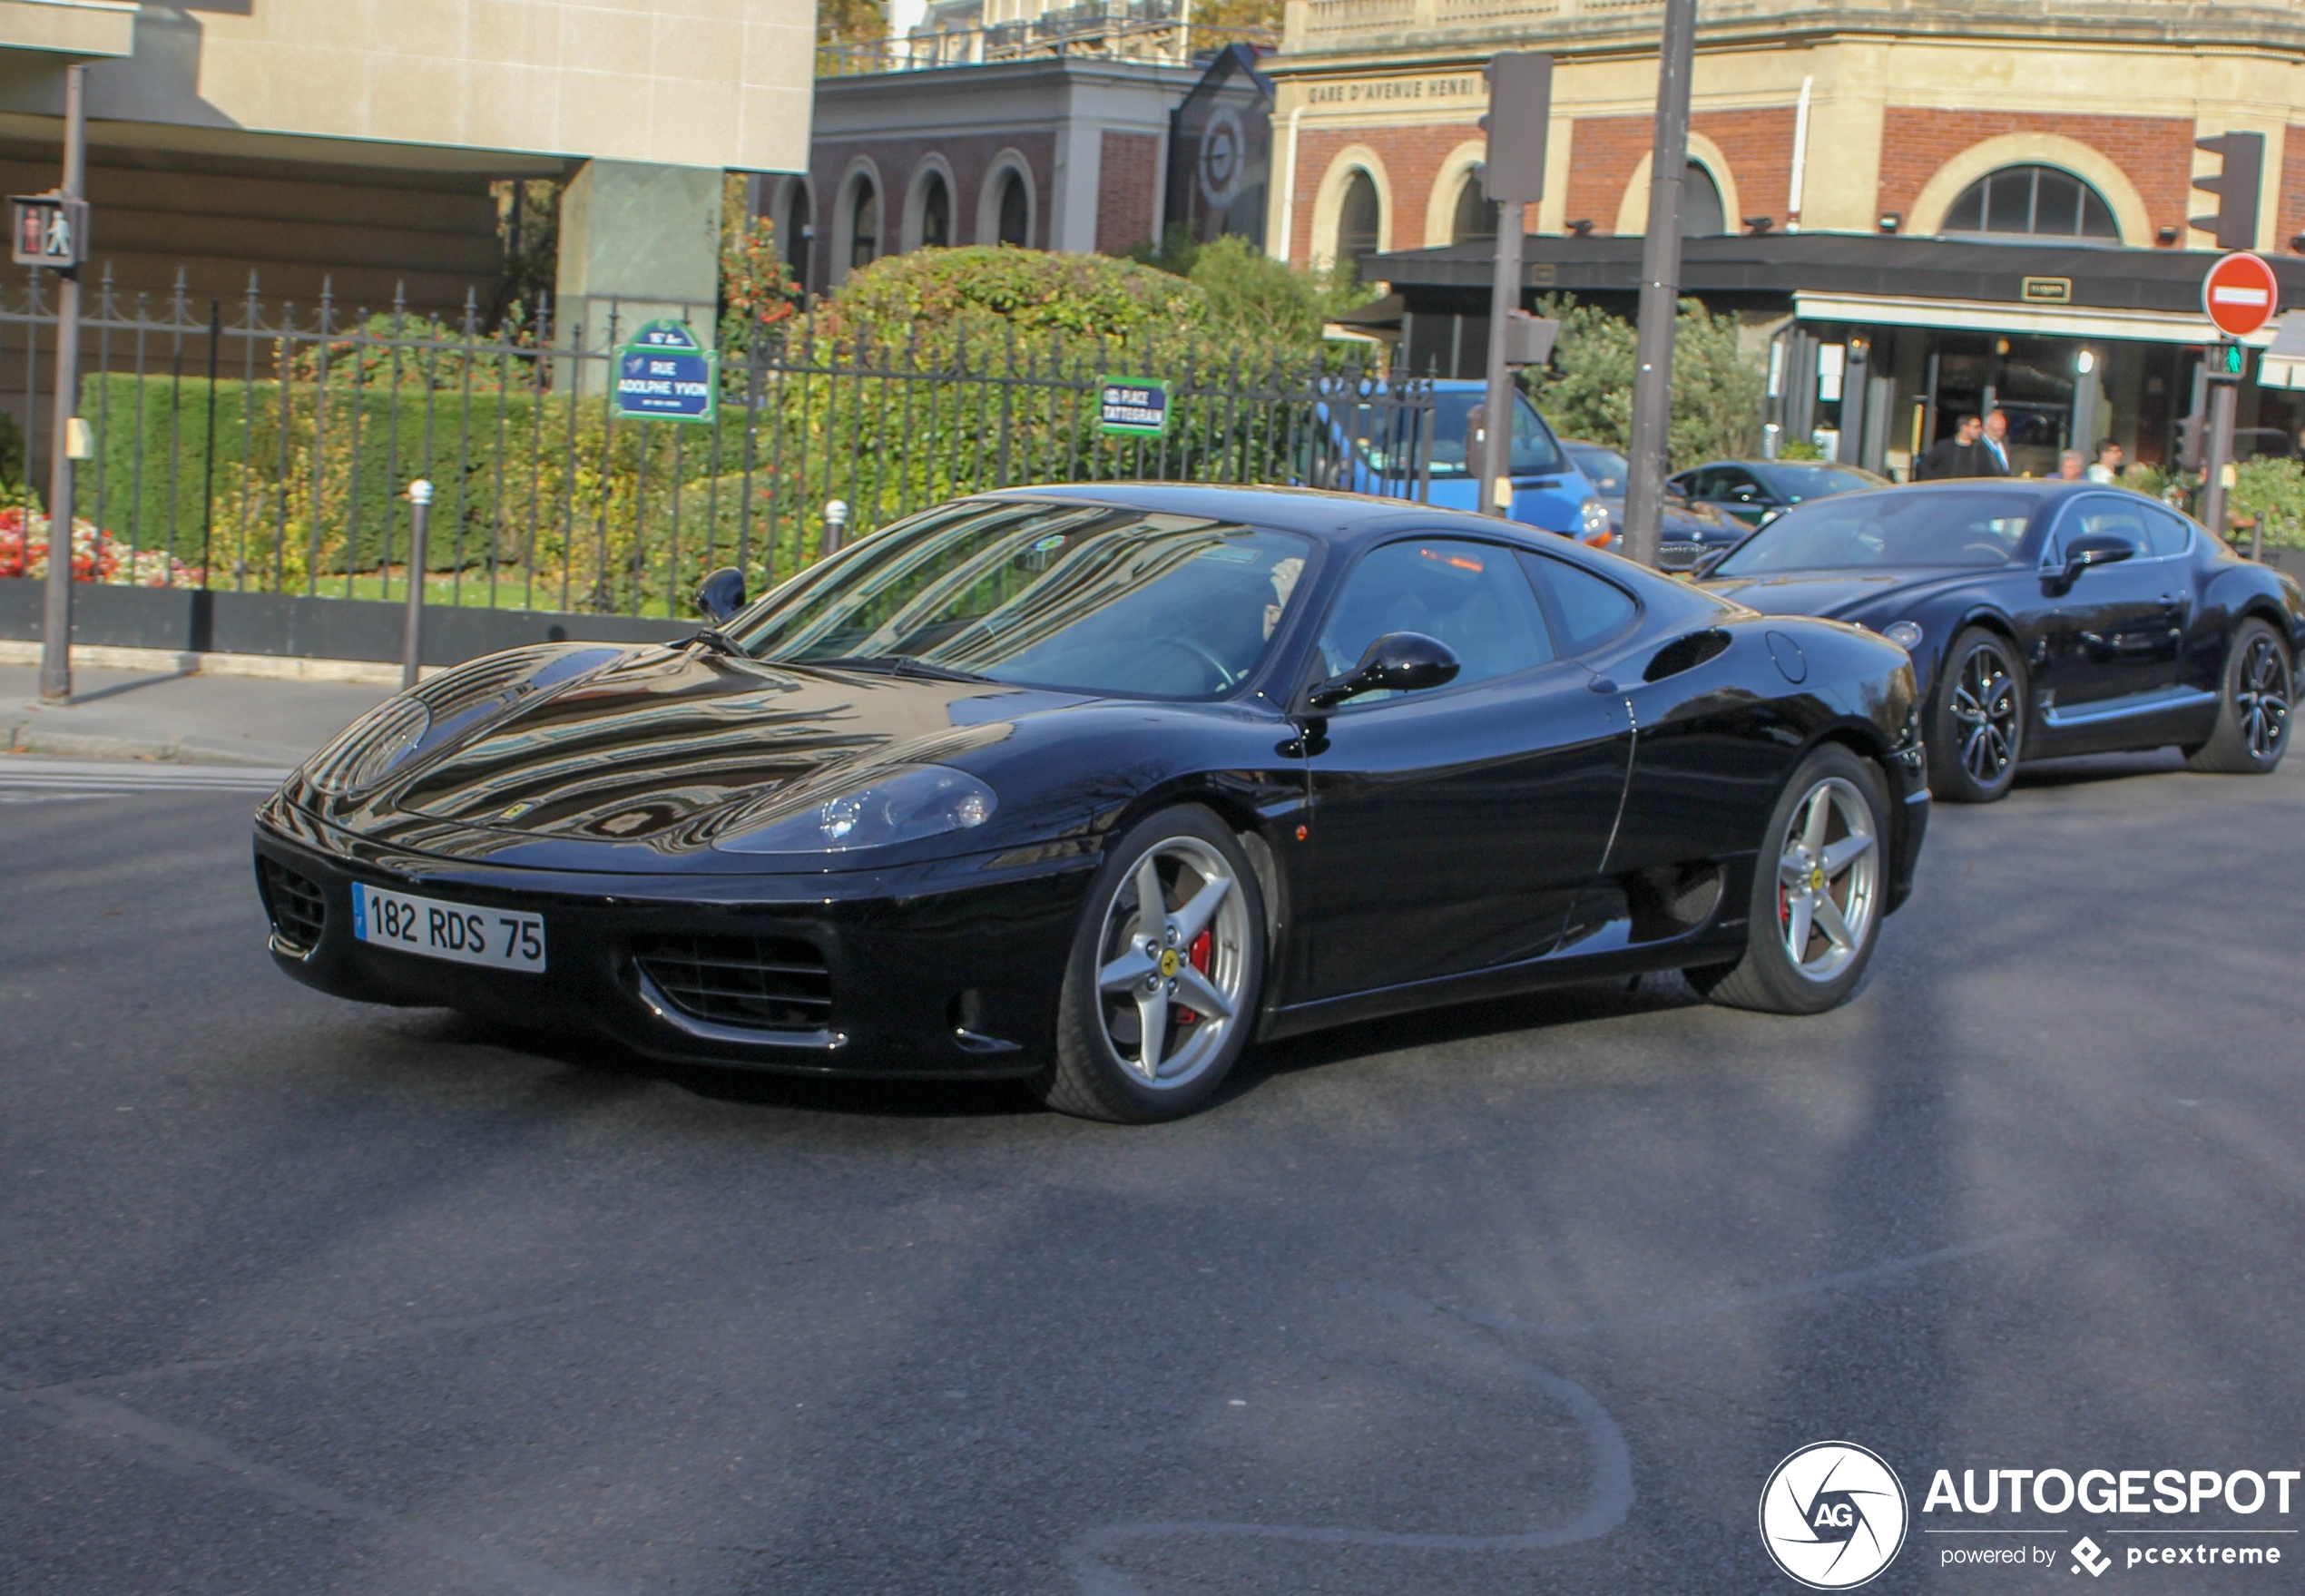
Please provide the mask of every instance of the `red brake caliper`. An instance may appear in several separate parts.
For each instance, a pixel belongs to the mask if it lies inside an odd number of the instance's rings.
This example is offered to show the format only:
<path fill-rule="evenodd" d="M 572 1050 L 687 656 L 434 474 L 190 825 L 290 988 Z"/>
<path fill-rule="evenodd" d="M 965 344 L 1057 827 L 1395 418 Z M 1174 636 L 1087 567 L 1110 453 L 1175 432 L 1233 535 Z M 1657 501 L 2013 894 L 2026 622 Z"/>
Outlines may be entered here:
<path fill-rule="evenodd" d="M 1188 946 L 1186 962 L 1205 976 L 1210 972 L 1212 944 L 1212 932 L 1205 927 Z M 1196 1023 L 1201 1016 L 1193 1009 L 1179 1004 L 1177 1014 L 1180 1023 Z"/>

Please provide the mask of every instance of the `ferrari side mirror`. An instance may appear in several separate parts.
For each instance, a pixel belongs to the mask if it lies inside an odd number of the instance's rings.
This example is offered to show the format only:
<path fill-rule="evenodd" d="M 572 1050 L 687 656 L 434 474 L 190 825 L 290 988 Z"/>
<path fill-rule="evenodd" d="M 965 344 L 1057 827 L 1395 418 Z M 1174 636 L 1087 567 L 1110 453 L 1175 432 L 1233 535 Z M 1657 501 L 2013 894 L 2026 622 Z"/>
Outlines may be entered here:
<path fill-rule="evenodd" d="M 1354 671 L 1322 681 L 1310 690 L 1307 700 L 1314 709 L 1328 709 L 1355 696 L 1375 690 L 1409 691 L 1436 688 L 1454 680 L 1461 669 L 1459 659 L 1444 642 L 1427 635 L 1408 631 L 1386 634 L 1371 642 Z"/>
<path fill-rule="evenodd" d="M 705 577 L 693 600 L 696 609 L 715 625 L 724 622 L 742 610 L 748 602 L 744 573 L 736 567 L 729 566 L 716 570 Z"/>

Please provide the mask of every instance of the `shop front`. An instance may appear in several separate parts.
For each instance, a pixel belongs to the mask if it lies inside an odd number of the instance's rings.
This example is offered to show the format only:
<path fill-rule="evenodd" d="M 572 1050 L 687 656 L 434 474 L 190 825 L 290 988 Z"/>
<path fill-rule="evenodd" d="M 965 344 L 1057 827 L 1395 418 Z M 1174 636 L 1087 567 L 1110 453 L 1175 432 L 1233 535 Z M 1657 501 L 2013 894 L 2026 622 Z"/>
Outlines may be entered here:
<path fill-rule="evenodd" d="M 1766 449 L 1806 440 L 1829 457 L 1903 478 L 1934 442 L 1953 435 L 1963 415 L 2006 414 L 2012 471 L 2048 476 L 2068 447 L 2092 459 L 2101 440 L 2119 443 L 2129 460 L 2166 466 L 2179 458 L 2186 419 L 2203 411 L 2202 354 L 2210 328 L 2201 308 L 2200 280 L 2216 256 L 2199 252 L 1827 234 L 1692 238 L 1684 247 L 1682 292 L 1740 320 L 1767 370 Z M 1388 284 L 1399 309 L 1388 332 L 1409 371 L 1477 376 L 1485 354 L 1490 255 L 1476 244 L 1371 257 L 1363 275 Z M 1637 304 L 1640 238 L 1530 237 L 1523 300 L 1532 309 L 1547 295 L 1564 295 L 1630 316 Z M 2242 388 L 2236 455 L 2299 455 L 2305 394 L 2251 382 Z M 2305 260 L 2276 261 L 2287 302 L 2305 305 Z M 2275 336 L 2270 327 L 2252 342 L 2261 351 Z"/>

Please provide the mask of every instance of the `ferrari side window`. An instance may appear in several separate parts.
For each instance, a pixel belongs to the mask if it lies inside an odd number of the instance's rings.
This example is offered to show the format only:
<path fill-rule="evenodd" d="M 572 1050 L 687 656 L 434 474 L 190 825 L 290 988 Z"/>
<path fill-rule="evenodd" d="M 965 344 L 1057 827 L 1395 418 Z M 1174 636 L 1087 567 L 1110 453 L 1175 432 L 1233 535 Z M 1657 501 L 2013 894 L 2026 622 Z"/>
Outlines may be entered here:
<path fill-rule="evenodd" d="M 1612 639 L 1633 618 L 1637 608 L 1634 599 L 1613 583 L 1565 562 L 1534 554 L 1522 556 L 1532 580 L 1551 597 L 1553 612 L 1560 619 L 1565 654 L 1580 653 Z"/>
<path fill-rule="evenodd" d="M 1318 644 L 1325 674 L 1340 675 L 1355 667 L 1370 643 L 1389 632 L 1414 632 L 1435 637 L 1449 646 L 1461 662 L 1457 684 L 1479 681 L 1543 664 L 1557 655 L 1545 619 L 1511 553 L 1493 545 L 1451 539 L 1429 539 L 1388 543 L 1368 553 L 1349 574 L 1329 613 Z M 1352 707 L 1396 696 L 1374 691 L 1351 700 Z"/>

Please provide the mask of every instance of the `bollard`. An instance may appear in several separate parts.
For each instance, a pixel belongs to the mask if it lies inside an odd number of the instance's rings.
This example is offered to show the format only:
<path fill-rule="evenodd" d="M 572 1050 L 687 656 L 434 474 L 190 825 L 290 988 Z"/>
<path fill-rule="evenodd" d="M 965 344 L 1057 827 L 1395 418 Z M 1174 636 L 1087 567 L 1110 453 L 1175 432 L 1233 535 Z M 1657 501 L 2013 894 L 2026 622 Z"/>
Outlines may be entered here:
<path fill-rule="evenodd" d="M 407 494 L 411 505 L 411 531 L 404 641 L 402 690 L 416 686 L 419 672 L 428 516 L 434 485 L 421 477 L 410 483 Z"/>
<path fill-rule="evenodd" d="M 842 545 L 849 511 L 848 503 L 839 498 L 827 501 L 823 510 L 824 526 L 821 553 L 826 555 L 838 552 Z"/>

